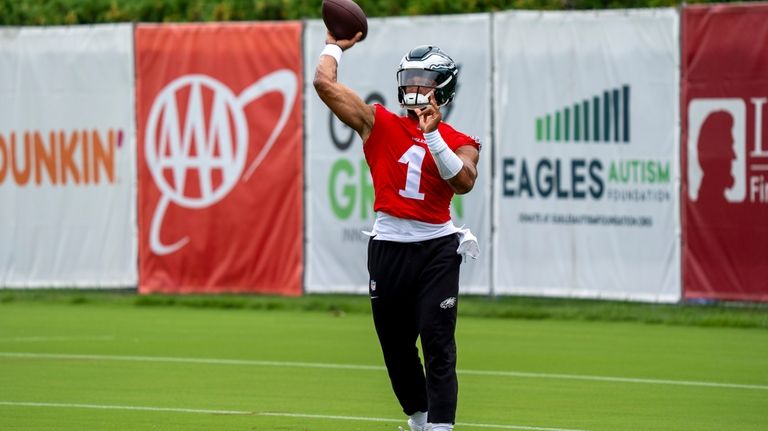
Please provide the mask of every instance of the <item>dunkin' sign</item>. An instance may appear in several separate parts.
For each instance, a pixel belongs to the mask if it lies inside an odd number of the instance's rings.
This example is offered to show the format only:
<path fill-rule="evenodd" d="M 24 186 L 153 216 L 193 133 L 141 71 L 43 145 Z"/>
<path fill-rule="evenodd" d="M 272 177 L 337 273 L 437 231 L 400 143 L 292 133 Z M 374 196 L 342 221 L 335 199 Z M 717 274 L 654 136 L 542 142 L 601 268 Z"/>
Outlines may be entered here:
<path fill-rule="evenodd" d="M 122 288 L 136 286 L 137 280 L 135 153 L 133 26 L 128 23 L 90 26 L 47 26 L 3 27 L 0 35 L 0 288 Z"/>
<path fill-rule="evenodd" d="M 768 115 L 768 45 L 755 40 L 755 34 L 768 34 L 768 5 L 693 7 L 684 9 L 683 66 L 683 157 L 683 276 L 685 297 L 691 299 L 768 300 L 768 134 L 766 130 Z"/>
<path fill-rule="evenodd" d="M 301 294 L 302 236 L 302 134 L 300 94 L 300 23 L 285 24 L 140 26 L 136 30 L 139 162 L 140 292 L 258 292 L 294 295 Z"/>
<path fill-rule="evenodd" d="M 105 183 L 114 184 L 116 180 L 115 175 L 115 149 L 123 146 L 124 133 L 120 130 L 110 129 L 104 132 L 95 130 L 62 130 L 45 133 L 38 131 L 26 131 L 22 133 L 10 132 L 7 136 L 0 131 L 0 187 L 7 181 L 19 187 L 49 185 L 55 186 L 100 184 Z"/>

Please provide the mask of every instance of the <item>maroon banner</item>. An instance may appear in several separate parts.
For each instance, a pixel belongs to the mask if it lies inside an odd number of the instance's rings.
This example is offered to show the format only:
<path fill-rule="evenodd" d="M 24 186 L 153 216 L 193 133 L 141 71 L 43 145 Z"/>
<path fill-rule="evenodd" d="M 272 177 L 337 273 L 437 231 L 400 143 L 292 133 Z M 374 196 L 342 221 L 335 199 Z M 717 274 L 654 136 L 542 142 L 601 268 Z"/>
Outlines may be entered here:
<path fill-rule="evenodd" d="M 301 22 L 284 23 L 209 25 L 139 25 L 136 30 L 137 110 L 139 153 L 139 292 L 147 293 L 257 292 L 290 295 L 301 295 L 303 232 L 302 177 Z"/>
<path fill-rule="evenodd" d="M 684 8 L 683 15 L 682 95 L 683 99 L 682 173 L 683 277 L 684 297 L 688 299 L 710 299 L 768 301 L 768 136 L 766 129 L 768 98 L 768 4 Z"/>

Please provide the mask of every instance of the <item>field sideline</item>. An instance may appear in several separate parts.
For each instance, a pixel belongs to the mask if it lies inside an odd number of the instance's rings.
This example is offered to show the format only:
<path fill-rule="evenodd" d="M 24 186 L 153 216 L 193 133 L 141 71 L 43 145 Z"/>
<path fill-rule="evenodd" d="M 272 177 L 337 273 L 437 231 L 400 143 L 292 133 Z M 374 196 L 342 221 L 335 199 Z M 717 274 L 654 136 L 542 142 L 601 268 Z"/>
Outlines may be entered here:
<path fill-rule="evenodd" d="M 390 390 L 369 316 L 358 309 L 359 297 L 340 304 L 336 298 L 283 299 L 274 303 L 314 303 L 308 311 L 287 306 L 256 307 L 250 298 L 241 308 L 234 299 L 210 299 L 209 308 L 193 301 L 184 306 L 135 306 L 162 305 L 164 300 L 65 293 L 40 296 L 0 291 L 0 430 L 288 430 L 311 431 L 395 430 L 405 422 Z M 635 318 L 513 318 L 478 317 L 462 314 L 458 327 L 460 393 L 457 430 L 615 431 L 620 430 L 763 430 L 768 422 L 768 333 L 760 324 L 747 329 L 699 324 L 648 325 Z M 757 307 L 748 321 L 759 322 L 766 309 Z"/>

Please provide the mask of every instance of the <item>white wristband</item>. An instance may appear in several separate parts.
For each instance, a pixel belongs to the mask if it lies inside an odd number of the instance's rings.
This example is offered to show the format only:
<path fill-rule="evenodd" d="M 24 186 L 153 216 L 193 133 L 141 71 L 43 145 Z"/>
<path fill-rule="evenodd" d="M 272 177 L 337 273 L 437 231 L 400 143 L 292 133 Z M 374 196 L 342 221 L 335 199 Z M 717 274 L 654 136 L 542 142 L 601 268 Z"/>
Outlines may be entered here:
<path fill-rule="evenodd" d="M 338 45 L 334 44 L 326 44 L 320 55 L 327 55 L 332 57 L 336 60 L 337 66 L 339 65 L 341 60 L 342 50 Z"/>
<path fill-rule="evenodd" d="M 455 177 L 463 168 L 463 162 L 448 146 L 437 129 L 435 131 L 424 134 L 425 139 L 438 168 L 441 177 L 446 180 Z"/>

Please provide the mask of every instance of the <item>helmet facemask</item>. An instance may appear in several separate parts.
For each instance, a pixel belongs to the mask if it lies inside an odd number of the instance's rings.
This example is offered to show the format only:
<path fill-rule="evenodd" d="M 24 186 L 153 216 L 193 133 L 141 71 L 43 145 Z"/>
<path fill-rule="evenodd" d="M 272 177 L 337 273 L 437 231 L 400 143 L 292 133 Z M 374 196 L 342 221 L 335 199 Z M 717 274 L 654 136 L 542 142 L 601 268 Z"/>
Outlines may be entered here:
<path fill-rule="evenodd" d="M 422 109 L 429 105 L 429 93 L 432 93 L 438 106 L 443 106 L 449 103 L 455 95 L 458 71 L 456 66 L 452 59 L 436 47 L 428 46 L 422 46 L 413 49 L 403 58 L 397 71 L 398 89 L 398 99 L 402 107 L 409 110 Z"/>

